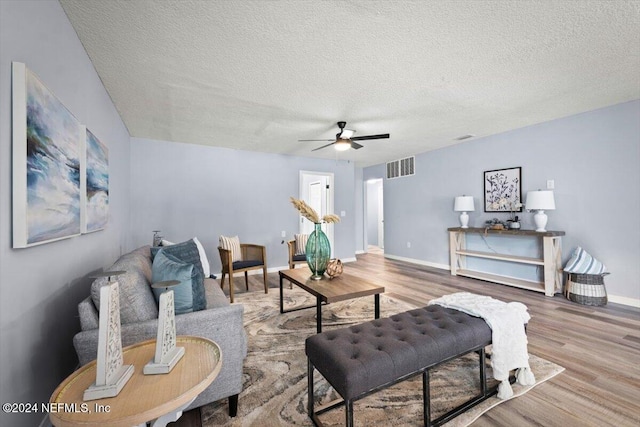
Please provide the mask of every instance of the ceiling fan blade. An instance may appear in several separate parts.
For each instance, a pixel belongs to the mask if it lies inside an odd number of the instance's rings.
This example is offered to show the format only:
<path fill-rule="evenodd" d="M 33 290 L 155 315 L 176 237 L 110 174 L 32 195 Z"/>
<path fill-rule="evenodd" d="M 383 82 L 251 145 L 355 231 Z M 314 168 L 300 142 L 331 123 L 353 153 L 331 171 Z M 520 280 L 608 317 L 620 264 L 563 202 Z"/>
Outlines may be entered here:
<path fill-rule="evenodd" d="M 351 143 L 351 148 L 356 149 L 364 148 L 363 147 L 363 145 L 357 143 L 352 140 Z"/>
<path fill-rule="evenodd" d="M 357 140 L 365 140 L 382 139 L 386 139 L 390 137 L 390 134 L 385 134 L 372 135 L 352 137 L 351 139 L 352 141 Z"/>
<path fill-rule="evenodd" d="M 300 139 L 302 140 L 298 140 L 298 142 L 324 142 L 335 141 L 335 139 Z"/>
<path fill-rule="evenodd" d="M 328 147 L 332 145 L 334 145 L 335 142 L 332 142 L 332 143 L 324 145 L 320 147 L 316 148 L 310 151 L 317 151 L 324 148 Z"/>

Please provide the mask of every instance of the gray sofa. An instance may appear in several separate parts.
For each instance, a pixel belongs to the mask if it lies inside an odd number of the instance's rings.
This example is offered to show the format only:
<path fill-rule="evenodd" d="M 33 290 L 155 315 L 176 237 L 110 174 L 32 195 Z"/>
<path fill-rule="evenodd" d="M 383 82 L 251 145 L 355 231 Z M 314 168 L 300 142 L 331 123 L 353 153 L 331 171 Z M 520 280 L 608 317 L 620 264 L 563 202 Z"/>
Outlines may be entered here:
<path fill-rule="evenodd" d="M 204 310 L 176 315 L 177 335 L 192 335 L 204 337 L 214 341 L 220 346 L 223 357 L 223 363 L 220 373 L 214 381 L 187 409 L 195 408 L 225 398 L 229 398 L 229 416 L 236 416 L 238 396 L 242 389 L 243 364 L 247 351 L 247 338 L 243 325 L 243 315 L 244 307 L 240 304 L 231 305 L 215 280 L 208 278 L 204 280 L 207 303 L 207 308 Z M 144 246 L 121 256 L 107 271 L 125 270 L 126 274 L 117 277 L 120 287 L 120 307 L 122 342 L 123 347 L 146 340 L 156 338 L 158 310 L 150 284 L 152 273 L 152 260 L 149 246 Z M 100 277 L 92 285 L 91 295 L 78 304 L 81 331 L 74 336 L 73 341 L 81 366 L 97 358 L 99 314 L 95 307 L 99 307 L 99 288 L 108 279 Z"/>

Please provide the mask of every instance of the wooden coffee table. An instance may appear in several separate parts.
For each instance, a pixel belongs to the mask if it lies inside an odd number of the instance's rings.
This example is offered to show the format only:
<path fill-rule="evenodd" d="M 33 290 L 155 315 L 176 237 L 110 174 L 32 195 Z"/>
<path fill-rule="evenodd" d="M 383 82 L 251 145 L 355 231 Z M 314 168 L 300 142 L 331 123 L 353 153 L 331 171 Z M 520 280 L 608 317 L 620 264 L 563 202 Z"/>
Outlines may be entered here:
<path fill-rule="evenodd" d="M 163 426 L 178 419 L 186 407 L 204 390 L 212 383 L 220 371 L 222 363 L 222 356 L 219 346 L 214 342 L 204 338 L 192 336 L 177 336 L 176 344 L 185 348 L 185 354 L 170 373 L 159 375 L 143 375 L 143 366 L 153 358 L 156 340 L 149 340 L 123 348 L 124 363 L 134 365 L 134 374 L 116 397 L 87 401 L 83 401 L 84 390 L 96 380 L 96 360 L 78 369 L 59 385 L 50 398 L 50 419 L 55 427 L 98 426 L 120 427 L 147 426 L 148 421 L 153 426 Z"/>
<path fill-rule="evenodd" d="M 319 280 L 311 279 L 311 270 L 307 267 L 302 268 L 283 270 L 279 272 L 280 300 L 280 313 L 284 313 L 316 307 L 317 319 L 317 333 L 322 333 L 322 324 L 321 305 L 361 297 L 374 295 L 374 314 L 377 320 L 380 316 L 380 294 L 385 292 L 385 288 L 379 285 L 372 279 L 349 274 L 347 266 L 343 274 L 331 280 L 326 276 Z M 297 307 L 285 310 L 283 300 L 283 282 L 285 279 L 298 286 L 316 297 L 316 305 Z"/>

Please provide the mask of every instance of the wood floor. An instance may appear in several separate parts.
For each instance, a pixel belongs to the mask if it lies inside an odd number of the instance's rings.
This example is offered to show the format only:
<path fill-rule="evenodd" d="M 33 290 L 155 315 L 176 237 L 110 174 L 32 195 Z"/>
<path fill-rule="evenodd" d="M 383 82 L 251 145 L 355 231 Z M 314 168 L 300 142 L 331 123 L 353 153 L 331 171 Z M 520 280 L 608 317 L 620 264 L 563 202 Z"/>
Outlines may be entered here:
<path fill-rule="evenodd" d="M 447 271 L 386 259 L 381 253 L 369 253 L 357 256 L 358 262 L 347 264 L 346 268 L 353 269 L 364 275 L 374 275 L 384 278 L 387 295 L 420 306 L 425 305 L 429 300 L 449 293 L 465 291 L 488 295 L 506 301 L 519 301 L 527 305 L 532 318 L 528 326 L 529 352 L 554 362 L 566 368 L 564 372 L 533 389 L 525 395 L 499 405 L 474 422 L 472 426 L 564 426 L 640 426 L 640 309 L 610 303 L 603 307 L 592 307 L 572 303 L 559 294 L 552 298 L 539 293 L 462 277 L 454 277 Z M 199 410 L 187 412 L 174 426 L 187 427 L 199 426 Z M 250 292 L 261 292 L 263 288 L 260 276 L 250 276 Z M 278 292 L 278 274 L 273 272 L 268 276 L 270 292 Z M 244 278 L 235 279 L 237 293 L 245 291 Z"/>

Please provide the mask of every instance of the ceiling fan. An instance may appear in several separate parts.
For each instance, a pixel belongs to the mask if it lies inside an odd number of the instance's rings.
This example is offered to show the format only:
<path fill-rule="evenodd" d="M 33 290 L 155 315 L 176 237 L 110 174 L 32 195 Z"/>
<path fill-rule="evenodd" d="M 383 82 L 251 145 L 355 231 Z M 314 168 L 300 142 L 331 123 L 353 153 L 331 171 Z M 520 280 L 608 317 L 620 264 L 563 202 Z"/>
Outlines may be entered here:
<path fill-rule="evenodd" d="M 353 137 L 354 130 L 345 129 L 346 123 L 344 120 L 336 123 L 340 130 L 336 135 L 335 140 L 331 139 L 328 140 L 324 139 L 313 139 L 299 140 L 300 142 L 317 141 L 331 141 L 331 143 L 322 146 L 314 149 L 311 151 L 316 151 L 333 145 L 336 150 L 341 151 L 345 151 L 350 148 L 359 149 L 364 146 L 354 141 L 370 140 L 377 139 L 387 139 L 391 136 L 388 133 L 384 134 L 361 136 Z"/>

